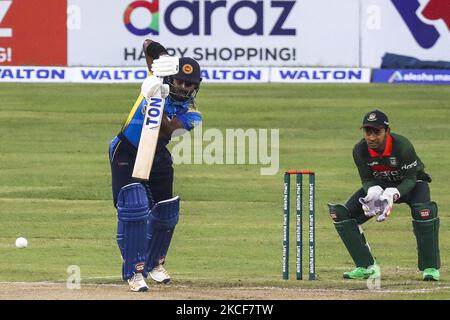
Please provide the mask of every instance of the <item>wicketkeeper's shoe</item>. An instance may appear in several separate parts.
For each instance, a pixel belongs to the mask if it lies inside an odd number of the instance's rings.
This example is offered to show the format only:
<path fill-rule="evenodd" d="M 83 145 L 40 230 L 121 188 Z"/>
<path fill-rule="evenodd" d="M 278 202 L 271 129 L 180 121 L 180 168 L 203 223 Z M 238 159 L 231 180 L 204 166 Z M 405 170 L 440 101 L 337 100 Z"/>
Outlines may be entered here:
<path fill-rule="evenodd" d="M 160 264 L 154 268 L 153 269 L 149 274 L 152 279 L 157 282 L 166 284 L 166 283 L 170 282 L 171 279 L 169 274 L 165 269 L 162 264 Z"/>
<path fill-rule="evenodd" d="M 440 275 L 439 270 L 438 270 L 434 268 L 428 268 L 423 271 L 423 280 L 426 281 L 439 281 L 440 279 Z"/>
<path fill-rule="evenodd" d="M 374 265 L 367 268 L 362 267 L 358 267 L 353 270 L 349 272 L 344 272 L 343 277 L 346 279 L 362 279 L 375 278 L 379 278 L 380 276 L 380 268 L 378 265 L 374 264 Z"/>
<path fill-rule="evenodd" d="M 148 290 L 149 288 L 145 281 L 144 277 L 143 277 L 142 273 L 135 273 L 131 279 L 128 279 L 128 281 L 131 291 L 138 292 L 144 292 Z"/>

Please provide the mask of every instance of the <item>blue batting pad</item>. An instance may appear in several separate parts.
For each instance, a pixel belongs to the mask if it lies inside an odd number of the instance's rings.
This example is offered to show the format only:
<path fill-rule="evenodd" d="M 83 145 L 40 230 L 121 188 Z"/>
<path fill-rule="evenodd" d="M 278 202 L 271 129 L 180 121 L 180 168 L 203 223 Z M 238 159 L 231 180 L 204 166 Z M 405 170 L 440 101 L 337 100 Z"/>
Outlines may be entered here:
<path fill-rule="evenodd" d="M 150 240 L 149 250 L 147 264 L 147 271 L 150 272 L 154 267 L 163 262 L 167 253 L 175 227 L 179 219 L 179 215 L 180 199 L 178 195 L 176 197 L 166 200 L 158 202 L 150 211 L 148 229 L 148 236 Z"/>
<path fill-rule="evenodd" d="M 125 186 L 119 192 L 117 203 L 118 218 L 117 237 L 117 242 L 122 255 L 123 262 L 122 275 L 124 280 L 130 279 L 134 273 L 143 273 L 145 277 L 147 274 L 145 266 L 147 256 L 149 239 L 147 239 L 147 235 L 149 211 L 149 202 L 147 192 L 144 186 L 140 183 L 133 183 Z"/>

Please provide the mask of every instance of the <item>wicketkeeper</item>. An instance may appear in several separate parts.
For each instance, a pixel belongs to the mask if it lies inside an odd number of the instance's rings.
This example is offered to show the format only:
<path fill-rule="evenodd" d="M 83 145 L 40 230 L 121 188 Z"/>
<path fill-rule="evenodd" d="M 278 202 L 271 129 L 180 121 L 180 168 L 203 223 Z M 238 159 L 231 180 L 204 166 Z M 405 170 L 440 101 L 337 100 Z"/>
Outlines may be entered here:
<path fill-rule="evenodd" d="M 438 241 L 439 225 L 438 208 L 436 203 L 430 200 L 430 192 L 429 185 L 431 178 L 424 170 L 424 165 L 417 155 L 413 146 L 407 138 L 391 132 L 387 115 L 378 110 L 373 110 L 364 116 L 362 126 L 364 138 L 353 147 L 353 157 L 361 179 L 362 187 L 352 195 L 344 205 L 338 204 L 328 204 L 330 213 L 337 231 L 339 235 L 350 254 L 356 266 L 354 270 L 343 274 L 344 278 L 355 279 L 365 279 L 379 276 L 380 270 L 365 239 L 361 225 L 374 216 L 379 223 L 385 221 L 392 213 L 394 204 L 405 203 L 409 206 L 411 211 L 413 231 L 417 241 L 418 261 L 418 267 L 423 273 L 423 280 L 439 281 L 440 277 L 439 271 L 440 265 L 439 240 Z"/>
<path fill-rule="evenodd" d="M 196 106 L 195 100 L 202 79 L 200 67 L 197 61 L 188 57 L 181 58 L 168 56 L 166 50 L 160 43 L 145 39 L 143 46 L 150 74 L 141 85 L 141 92 L 124 123 L 119 133 L 111 142 L 109 152 L 112 180 L 113 201 L 118 213 L 117 241 L 123 260 L 122 276 L 129 284 L 132 291 L 148 291 L 145 279 L 148 275 L 157 282 L 166 283 L 171 279 L 164 266 L 165 261 L 174 230 L 179 218 L 179 197 L 173 197 L 173 164 L 171 155 L 166 146 L 170 142 L 172 134 L 190 131 L 202 122 L 202 117 Z M 132 176 L 141 134 L 147 102 L 160 89 L 161 95 L 165 100 L 159 135 L 149 181 L 145 182 L 135 181 Z M 157 77 L 163 77 L 163 85 Z"/>

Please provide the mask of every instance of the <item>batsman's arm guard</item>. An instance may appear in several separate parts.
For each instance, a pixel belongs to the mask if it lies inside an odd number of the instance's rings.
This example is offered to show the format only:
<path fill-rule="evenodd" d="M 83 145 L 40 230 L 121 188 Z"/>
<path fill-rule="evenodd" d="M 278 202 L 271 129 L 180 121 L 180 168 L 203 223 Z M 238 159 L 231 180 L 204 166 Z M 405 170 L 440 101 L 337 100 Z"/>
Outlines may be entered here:
<path fill-rule="evenodd" d="M 148 194 L 145 187 L 140 183 L 133 183 L 125 186 L 119 192 L 117 203 L 118 220 L 117 233 L 117 241 L 123 260 L 122 275 L 124 280 L 130 279 L 134 273 L 142 273 L 147 276 L 145 265 L 147 258 L 148 246 L 147 231 L 147 227 L 149 215 L 149 201 Z"/>
<path fill-rule="evenodd" d="M 418 264 L 419 270 L 423 271 L 427 268 L 433 268 L 440 269 L 439 234 L 439 225 L 438 208 L 436 203 L 431 201 L 432 202 L 420 203 L 416 203 L 411 205 L 412 222 L 413 228 L 417 243 L 418 257 Z"/>
<path fill-rule="evenodd" d="M 147 66 L 149 71 L 151 71 L 151 65 L 153 64 L 153 60 L 158 58 L 162 55 L 167 54 L 167 51 L 164 46 L 157 42 L 149 39 L 144 40 L 143 49 L 145 52 L 145 57 Z"/>
<path fill-rule="evenodd" d="M 167 54 L 167 51 L 164 46 L 163 46 L 159 43 L 155 41 L 151 41 L 145 49 L 147 55 L 153 59 L 157 59 L 163 54 Z"/>
<path fill-rule="evenodd" d="M 147 264 L 147 271 L 149 272 L 156 266 L 163 263 L 167 254 L 175 227 L 178 222 L 179 218 L 180 199 L 177 195 L 176 197 L 166 200 L 158 202 L 151 210 L 149 218 L 147 235 L 150 241 Z"/>

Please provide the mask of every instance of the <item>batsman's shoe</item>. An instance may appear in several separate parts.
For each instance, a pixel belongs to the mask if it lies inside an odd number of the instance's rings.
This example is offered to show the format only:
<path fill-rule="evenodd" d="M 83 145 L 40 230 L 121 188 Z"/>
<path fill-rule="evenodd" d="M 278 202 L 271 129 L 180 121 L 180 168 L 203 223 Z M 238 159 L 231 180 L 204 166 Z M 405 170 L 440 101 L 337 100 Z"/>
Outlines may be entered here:
<path fill-rule="evenodd" d="M 149 274 L 152 279 L 157 282 L 166 284 L 166 283 L 170 282 L 171 279 L 169 274 L 165 269 L 162 264 L 160 264 L 154 268 Z"/>
<path fill-rule="evenodd" d="M 428 268 L 423 271 L 423 280 L 426 281 L 439 281 L 440 279 L 440 275 L 439 270 L 438 270 L 434 268 Z"/>
<path fill-rule="evenodd" d="M 375 264 L 375 265 L 371 266 L 367 268 L 362 267 L 358 267 L 353 270 L 348 272 L 344 272 L 343 277 L 346 279 L 361 279 L 376 278 L 380 277 L 380 270 L 379 266 Z"/>
<path fill-rule="evenodd" d="M 144 277 L 143 277 L 142 273 L 135 273 L 132 278 L 128 280 L 128 281 L 131 291 L 136 292 L 143 292 L 148 291 L 149 288 L 145 281 Z"/>

